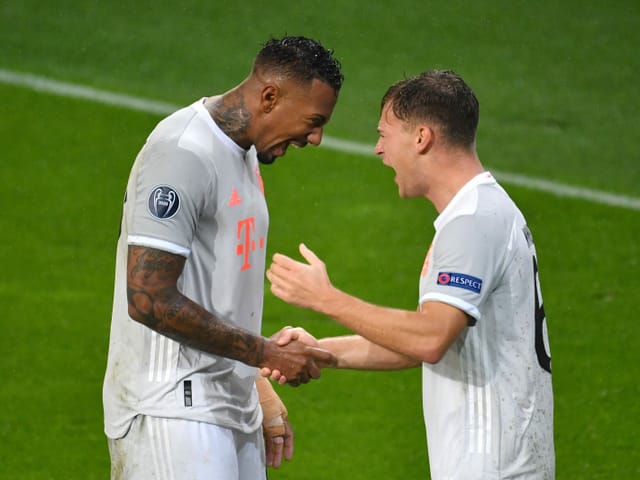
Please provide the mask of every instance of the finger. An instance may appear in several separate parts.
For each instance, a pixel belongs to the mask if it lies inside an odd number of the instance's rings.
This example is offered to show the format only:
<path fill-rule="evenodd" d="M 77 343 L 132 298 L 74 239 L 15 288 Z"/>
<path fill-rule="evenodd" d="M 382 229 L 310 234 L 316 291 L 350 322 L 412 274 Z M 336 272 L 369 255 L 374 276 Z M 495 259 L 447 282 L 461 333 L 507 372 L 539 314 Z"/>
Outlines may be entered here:
<path fill-rule="evenodd" d="M 272 454 L 270 459 L 271 461 L 270 465 L 274 468 L 279 468 L 282 462 L 284 447 L 284 439 L 282 436 L 279 436 L 271 438 L 271 452 Z"/>
<path fill-rule="evenodd" d="M 278 283 L 287 282 L 287 280 L 292 273 L 290 272 L 299 266 L 307 266 L 304 264 L 296 261 L 287 257 L 288 260 L 286 265 L 273 263 L 270 266 L 267 272 L 268 273 L 267 278 L 273 283 Z"/>
<path fill-rule="evenodd" d="M 269 467 L 274 464 L 273 463 L 273 450 L 269 444 L 269 438 L 265 436 L 264 443 L 264 451 L 265 461 L 267 465 L 267 467 Z"/>
<path fill-rule="evenodd" d="M 289 326 L 284 326 L 286 327 L 283 327 L 279 330 L 270 336 L 269 339 L 277 342 L 277 341 L 287 330 L 293 328 Z"/>
<path fill-rule="evenodd" d="M 266 272 L 266 277 L 270 284 L 271 291 L 275 293 L 274 290 L 279 289 L 283 289 L 287 284 L 286 279 L 283 275 L 279 275 L 273 267 L 273 266 Z"/>
<path fill-rule="evenodd" d="M 294 329 L 289 326 L 286 330 L 282 330 L 276 342 L 278 346 L 284 346 L 288 344 L 293 341 L 298 339 L 298 332 Z"/>
<path fill-rule="evenodd" d="M 270 269 L 277 267 L 285 269 L 289 269 L 295 265 L 301 263 L 283 254 L 275 253 L 272 258 L 272 263 Z"/>
<path fill-rule="evenodd" d="M 308 248 L 303 242 L 299 246 L 299 250 L 301 254 L 307 261 L 310 265 L 314 265 L 316 264 L 323 263 L 322 262 L 319 257 L 317 257 L 315 253 Z"/>
<path fill-rule="evenodd" d="M 285 326 L 280 329 L 280 330 L 273 334 L 270 338 L 273 340 L 277 340 L 286 330 L 294 328 L 291 326 Z"/>
<path fill-rule="evenodd" d="M 286 382 L 289 386 L 296 387 L 300 385 L 300 380 L 296 378 L 296 379 L 287 380 Z"/>
<path fill-rule="evenodd" d="M 285 425 L 284 448 L 284 457 L 288 462 L 292 458 L 294 450 L 294 435 L 293 431 L 289 422 L 285 419 Z"/>
<path fill-rule="evenodd" d="M 265 435 L 264 439 L 265 445 L 265 455 L 266 465 L 270 467 L 273 463 L 273 447 L 269 437 Z"/>
<path fill-rule="evenodd" d="M 272 264 L 266 272 L 266 276 L 269 281 L 272 285 L 280 285 L 286 281 L 287 270 L 280 266 L 275 264 Z"/>
<path fill-rule="evenodd" d="M 316 379 L 320 378 L 321 374 L 321 370 L 320 369 L 316 364 L 316 363 L 312 361 L 309 365 L 308 368 L 308 373 L 307 382 L 303 382 L 306 383 L 311 379 Z"/>
<path fill-rule="evenodd" d="M 292 329 L 291 335 L 294 339 L 305 345 L 313 347 L 319 347 L 318 340 L 311 334 L 301 327 L 296 327 Z"/>
<path fill-rule="evenodd" d="M 281 268 L 272 264 L 269 269 L 266 273 L 266 276 L 271 285 L 272 292 L 276 289 L 283 289 L 288 283 L 287 278 L 288 272 Z"/>
<path fill-rule="evenodd" d="M 285 300 L 285 295 L 286 295 L 283 289 L 279 288 L 274 282 L 272 282 L 270 288 L 271 293 L 282 300 Z"/>
<path fill-rule="evenodd" d="M 320 348 L 309 346 L 307 348 L 310 352 L 309 356 L 319 365 L 323 365 L 330 366 L 335 365 L 337 360 L 333 353 L 327 350 Z"/>
<path fill-rule="evenodd" d="M 273 463 L 274 453 L 274 445 L 272 441 L 272 437 L 263 429 L 263 433 L 265 448 L 265 455 L 266 465 L 270 467 Z"/>
<path fill-rule="evenodd" d="M 270 377 L 272 373 L 272 370 L 266 367 L 262 367 L 259 372 L 260 376 L 265 377 Z"/>
<path fill-rule="evenodd" d="M 295 297 L 293 294 L 289 285 L 279 280 L 272 283 L 270 289 L 273 295 L 287 303 L 294 305 L 298 305 L 295 302 Z"/>

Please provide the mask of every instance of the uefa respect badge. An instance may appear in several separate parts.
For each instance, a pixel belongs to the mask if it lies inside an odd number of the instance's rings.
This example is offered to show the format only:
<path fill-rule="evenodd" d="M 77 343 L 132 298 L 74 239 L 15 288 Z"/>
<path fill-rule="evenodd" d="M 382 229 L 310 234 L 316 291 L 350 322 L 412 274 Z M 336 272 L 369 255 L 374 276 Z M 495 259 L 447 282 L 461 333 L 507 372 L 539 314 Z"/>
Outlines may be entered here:
<path fill-rule="evenodd" d="M 453 272 L 439 272 L 437 278 L 437 283 L 438 285 L 462 288 L 473 292 L 479 294 L 481 290 L 483 281 L 476 277 L 465 274 Z"/>
<path fill-rule="evenodd" d="M 165 185 L 161 185 L 153 188 L 149 195 L 147 207 L 151 215 L 159 219 L 170 219 L 177 213 L 180 207 L 180 198 L 177 192 L 173 187 Z"/>

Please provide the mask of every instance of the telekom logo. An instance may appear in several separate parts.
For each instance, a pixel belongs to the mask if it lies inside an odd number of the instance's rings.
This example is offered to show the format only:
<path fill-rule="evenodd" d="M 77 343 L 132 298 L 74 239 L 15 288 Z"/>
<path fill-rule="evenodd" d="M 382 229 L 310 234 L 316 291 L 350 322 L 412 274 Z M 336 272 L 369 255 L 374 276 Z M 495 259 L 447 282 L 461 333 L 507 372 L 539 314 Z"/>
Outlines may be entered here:
<path fill-rule="evenodd" d="M 236 255 L 243 256 L 243 264 L 241 267 L 241 271 L 250 269 L 252 265 L 249 261 L 249 253 L 256 250 L 255 227 L 255 221 L 254 216 L 238 221 L 237 228 L 237 238 L 240 243 L 236 247 Z M 260 237 L 258 240 L 258 248 L 263 249 L 264 247 L 264 237 Z"/>

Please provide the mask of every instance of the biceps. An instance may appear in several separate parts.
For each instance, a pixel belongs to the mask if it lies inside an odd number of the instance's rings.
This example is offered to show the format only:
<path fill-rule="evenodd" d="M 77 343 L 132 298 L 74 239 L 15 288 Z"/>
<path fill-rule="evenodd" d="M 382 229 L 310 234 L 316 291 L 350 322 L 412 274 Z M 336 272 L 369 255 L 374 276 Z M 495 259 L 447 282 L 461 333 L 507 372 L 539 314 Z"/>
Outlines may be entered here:
<path fill-rule="evenodd" d="M 443 302 L 435 301 L 428 301 L 421 305 L 420 311 L 430 319 L 429 323 L 431 330 L 431 336 L 439 343 L 442 350 L 445 350 L 452 345 L 469 323 L 471 318 L 462 310 L 452 305 Z"/>
<path fill-rule="evenodd" d="M 153 315 L 158 306 L 177 293 L 177 281 L 183 270 L 185 261 L 184 257 L 152 248 L 130 245 L 128 252 L 127 279 L 127 294 L 130 315 L 137 320 Z"/>
<path fill-rule="evenodd" d="M 127 280 L 128 285 L 153 289 L 164 288 L 170 285 L 176 285 L 184 267 L 185 258 L 181 256 L 152 248 L 130 245 L 128 251 Z"/>

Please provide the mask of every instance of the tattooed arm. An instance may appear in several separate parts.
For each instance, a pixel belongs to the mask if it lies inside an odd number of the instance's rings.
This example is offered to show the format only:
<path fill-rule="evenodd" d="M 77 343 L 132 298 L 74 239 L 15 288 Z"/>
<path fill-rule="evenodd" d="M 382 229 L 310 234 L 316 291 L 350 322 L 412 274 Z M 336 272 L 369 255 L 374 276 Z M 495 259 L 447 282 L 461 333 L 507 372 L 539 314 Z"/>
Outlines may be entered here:
<path fill-rule="evenodd" d="M 276 342 L 243 329 L 226 324 L 199 305 L 182 294 L 177 287 L 177 282 L 186 262 L 184 257 L 151 248 L 130 245 L 128 255 L 127 282 L 128 307 L 130 317 L 163 335 L 197 349 L 236 360 L 257 367 L 265 367 L 290 372 L 286 375 L 292 386 L 320 376 L 320 367 L 335 364 L 335 358 L 328 352 L 307 346 L 300 342 L 293 342 L 285 346 L 279 346 Z"/>

